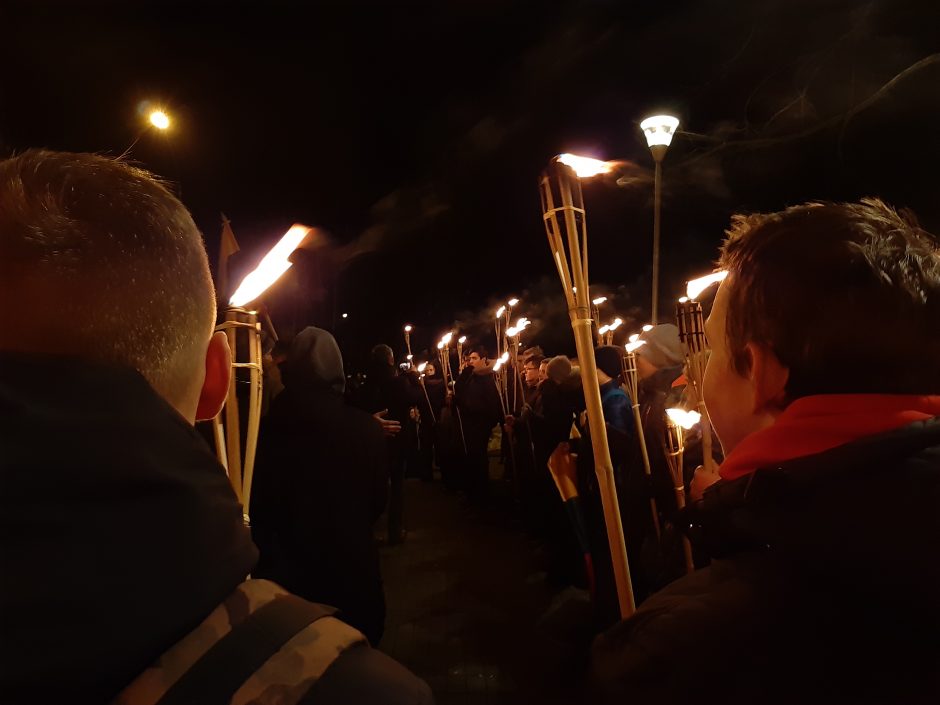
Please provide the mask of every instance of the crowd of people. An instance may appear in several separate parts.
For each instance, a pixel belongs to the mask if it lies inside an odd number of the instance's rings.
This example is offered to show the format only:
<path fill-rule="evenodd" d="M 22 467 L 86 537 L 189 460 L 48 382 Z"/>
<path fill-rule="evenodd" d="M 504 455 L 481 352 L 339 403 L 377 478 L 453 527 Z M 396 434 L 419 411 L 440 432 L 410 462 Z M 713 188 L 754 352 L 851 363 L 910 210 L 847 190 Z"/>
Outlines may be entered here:
<path fill-rule="evenodd" d="M 351 387 L 337 340 L 322 328 L 308 327 L 271 351 L 249 529 L 224 471 L 194 424 L 219 414 L 229 388 L 232 352 L 216 325 L 215 296 L 202 238 L 185 207 L 151 173 L 103 156 L 31 150 L 0 163 L 0 283 L 7 325 L 0 328 L 0 508 L 3 585 L 0 589 L 0 698 L 3 702 L 234 703 L 426 703 L 434 699 L 426 683 L 380 651 L 386 609 L 375 532 L 380 515 L 387 514 L 386 544 L 408 541 L 404 477 L 441 482 L 479 507 L 490 503 L 492 461 L 499 461 L 528 530 L 545 545 L 549 580 L 589 590 L 596 624 L 584 701 L 669 703 L 934 702 L 940 694 L 940 306 L 940 243 L 911 216 L 872 198 L 853 203 L 809 203 L 772 214 L 734 217 L 717 264 L 728 275 L 718 288 L 706 328 L 711 350 L 702 391 L 719 446 L 710 472 L 694 433 L 688 434 L 680 483 L 691 502 L 681 507 L 664 445 L 665 409 L 687 403 L 686 355 L 676 326 L 665 322 L 645 329 L 636 348 L 637 395 L 624 382 L 623 347 L 599 344 L 594 354 L 637 610 L 621 618 L 578 361 L 529 347 L 507 371 L 471 340 L 453 376 L 437 361 L 400 366 L 390 346 L 375 345 L 362 383 Z"/>

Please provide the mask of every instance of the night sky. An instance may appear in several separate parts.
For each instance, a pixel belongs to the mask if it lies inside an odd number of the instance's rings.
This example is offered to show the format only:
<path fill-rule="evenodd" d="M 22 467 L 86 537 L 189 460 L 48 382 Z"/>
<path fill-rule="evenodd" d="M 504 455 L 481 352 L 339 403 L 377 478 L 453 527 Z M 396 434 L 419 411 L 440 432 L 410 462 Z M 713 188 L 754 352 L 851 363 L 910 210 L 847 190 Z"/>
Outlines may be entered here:
<path fill-rule="evenodd" d="M 612 296 L 612 308 L 635 327 L 649 316 L 649 276 L 652 222 L 652 161 L 637 123 L 651 111 L 672 110 L 683 122 L 664 164 L 662 299 L 666 311 L 686 278 L 706 271 L 733 212 L 776 209 L 811 199 L 850 199 L 872 194 L 914 210 L 930 230 L 940 230 L 940 4 L 934 0 L 899 0 L 866 2 L 702 0 L 657 8 L 650 2 L 528 2 L 346 3 L 312 9 L 305 4 L 0 3 L 0 156 L 35 147 L 120 154 L 139 137 L 129 157 L 173 182 L 203 232 L 215 267 L 222 211 L 230 218 L 242 250 L 232 261 L 235 275 L 246 272 L 294 221 L 318 227 L 316 243 L 266 298 L 277 328 L 285 336 L 311 323 L 335 330 L 352 367 L 376 341 L 401 346 L 401 325 L 413 322 L 415 347 L 422 348 L 454 324 L 472 336 L 488 334 L 493 309 L 512 294 L 523 299 L 519 312 L 535 320 L 530 339 L 557 353 L 574 348 L 542 225 L 537 187 L 538 172 L 557 153 L 568 151 L 627 161 L 619 186 L 613 178 L 585 185 L 594 291 Z M 166 107 L 175 123 L 166 135 L 147 130 L 138 110 L 146 100 Z"/>

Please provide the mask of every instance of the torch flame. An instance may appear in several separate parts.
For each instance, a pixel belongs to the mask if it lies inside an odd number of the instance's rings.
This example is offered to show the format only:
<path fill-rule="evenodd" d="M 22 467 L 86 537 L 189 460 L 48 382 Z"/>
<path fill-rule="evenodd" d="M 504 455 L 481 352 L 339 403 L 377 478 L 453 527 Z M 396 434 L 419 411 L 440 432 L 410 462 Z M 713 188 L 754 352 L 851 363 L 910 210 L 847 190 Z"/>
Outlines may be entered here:
<path fill-rule="evenodd" d="M 406 359 L 410 361 L 413 359 L 413 354 L 408 354 L 407 356 L 406 354 Z"/>
<path fill-rule="evenodd" d="M 648 332 L 652 330 L 654 326 L 650 324 L 647 324 L 642 327 L 642 331 L 644 332 Z"/>
<path fill-rule="evenodd" d="M 666 410 L 666 414 L 673 423 L 687 430 L 691 428 L 700 421 L 701 415 L 694 410 L 688 411 L 678 408 L 671 408 Z"/>
<path fill-rule="evenodd" d="M 719 271 L 711 274 L 688 282 L 687 287 L 687 296 L 689 300 L 694 300 L 703 292 L 715 283 L 723 281 L 728 275 L 728 271 Z"/>
<path fill-rule="evenodd" d="M 641 347 L 646 344 L 646 341 L 638 340 L 632 340 L 625 345 L 626 352 L 630 353 L 634 352 Z M 636 336 L 631 336 L 632 339 Z"/>
<path fill-rule="evenodd" d="M 236 307 L 244 306 L 258 299 L 293 264 L 287 260 L 289 255 L 299 246 L 312 229 L 301 225 L 293 225 L 280 240 L 261 260 L 255 270 L 246 275 L 230 299 L 229 304 Z"/>
<path fill-rule="evenodd" d="M 636 334 L 631 334 L 628 338 L 628 342 L 632 343 L 636 342 L 639 338 L 639 334 L 634 333 Z"/>
<path fill-rule="evenodd" d="M 493 370 L 494 372 L 498 372 L 502 366 L 503 363 L 502 360 L 498 360 L 494 363 Z"/>
<path fill-rule="evenodd" d="M 515 306 L 519 303 L 519 299 L 517 298 L 511 298 L 507 303 L 510 308 L 514 307 Z"/>
<path fill-rule="evenodd" d="M 427 362 L 423 362 L 417 366 L 417 370 L 418 372 L 423 374 L 426 368 L 428 363 Z"/>
<path fill-rule="evenodd" d="M 602 335 L 606 333 L 610 330 L 610 326 L 605 324 L 604 326 L 600 327 L 599 331 L 598 332 Z"/>
<path fill-rule="evenodd" d="M 411 325 L 409 324 L 407 325 L 405 325 L 404 330 L 406 333 L 410 333 L 412 330 L 413 329 Z"/>
<path fill-rule="evenodd" d="M 506 309 L 506 307 L 505 306 L 501 306 L 496 312 L 496 318 L 498 319 L 502 317 Z"/>
<path fill-rule="evenodd" d="M 572 168 L 579 177 L 586 178 L 609 172 L 613 169 L 614 164 L 593 158 L 580 156 L 568 153 L 564 153 L 557 157 L 558 161 Z"/>
<path fill-rule="evenodd" d="M 515 337 L 518 333 L 519 332 L 516 327 L 511 327 L 506 330 L 506 335 L 509 337 Z"/>
<path fill-rule="evenodd" d="M 441 342 L 446 346 L 447 344 L 448 346 L 451 341 L 453 337 L 453 332 L 449 332 L 443 336 L 441 340 Z"/>
<path fill-rule="evenodd" d="M 615 330 L 621 326 L 623 322 L 622 319 L 618 317 L 610 324 L 609 329 L 611 331 Z"/>
<path fill-rule="evenodd" d="M 597 298 L 593 299 L 592 303 L 596 306 L 598 306 L 606 302 L 607 301 L 607 297 L 606 296 L 602 296 Z"/>
<path fill-rule="evenodd" d="M 458 343 L 462 344 L 466 342 L 467 338 L 466 336 L 462 336 L 458 339 Z"/>
<path fill-rule="evenodd" d="M 509 357 L 509 351 L 505 352 L 500 356 L 499 361 L 504 364 L 508 361 Z"/>
<path fill-rule="evenodd" d="M 441 341 L 440 340 L 437 344 L 437 349 L 439 350 L 443 350 L 444 346 L 444 343 Z"/>

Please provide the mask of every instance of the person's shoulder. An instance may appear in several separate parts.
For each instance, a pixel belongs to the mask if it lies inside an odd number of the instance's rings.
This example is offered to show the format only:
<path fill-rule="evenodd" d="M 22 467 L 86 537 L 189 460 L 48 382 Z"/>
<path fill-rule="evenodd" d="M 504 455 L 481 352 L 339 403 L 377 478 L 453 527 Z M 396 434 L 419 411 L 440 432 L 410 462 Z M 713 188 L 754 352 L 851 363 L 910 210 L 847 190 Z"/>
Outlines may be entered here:
<path fill-rule="evenodd" d="M 385 654 L 364 644 L 359 644 L 343 652 L 309 691 L 301 703 L 312 704 L 378 703 L 392 705 L 429 705 L 435 701 L 429 686 L 402 665 Z"/>

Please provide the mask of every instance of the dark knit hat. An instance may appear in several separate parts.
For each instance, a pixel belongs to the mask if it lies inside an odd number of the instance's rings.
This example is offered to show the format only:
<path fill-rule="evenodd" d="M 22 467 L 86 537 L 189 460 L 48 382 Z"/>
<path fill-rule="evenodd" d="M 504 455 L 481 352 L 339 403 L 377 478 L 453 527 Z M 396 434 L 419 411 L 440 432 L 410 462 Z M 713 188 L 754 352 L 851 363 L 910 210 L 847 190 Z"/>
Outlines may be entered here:
<path fill-rule="evenodd" d="M 678 328 L 672 324 L 660 324 L 653 327 L 649 330 L 641 333 L 638 339 L 646 343 L 637 349 L 636 354 L 642 357 L 658 369 L 673 367 L 683 364 L 685 356 L 680 342 Z"/>
<path fill-rule="evenodd" d="M 614 379 L 618 378 L 621 374 L 622 370 L 622 355 L 621 348 L 617 346 L 607 345 L 595 348 L 595 355 L 597 367 L 610 377 Z"/>

